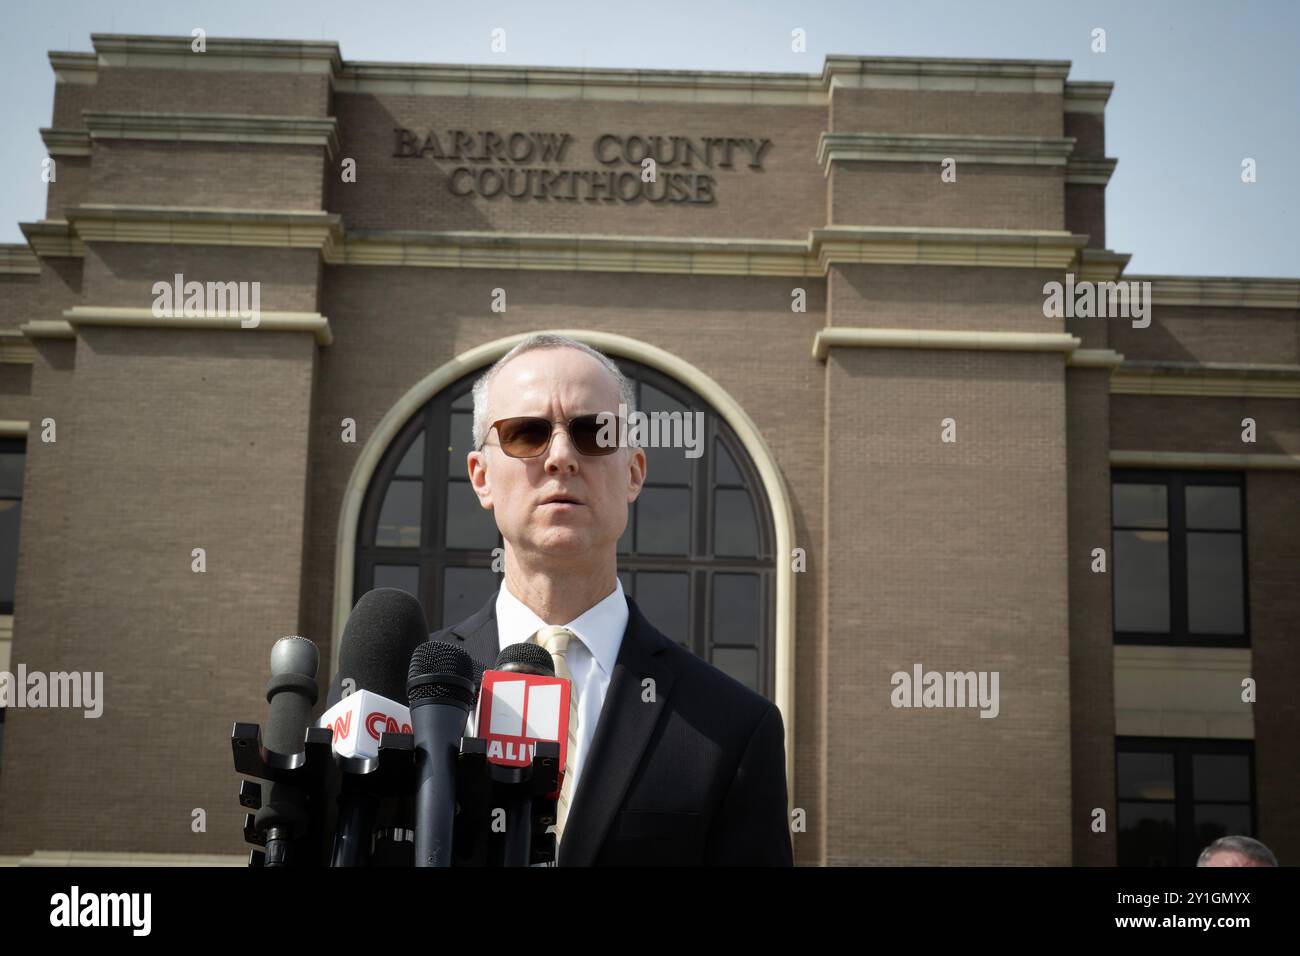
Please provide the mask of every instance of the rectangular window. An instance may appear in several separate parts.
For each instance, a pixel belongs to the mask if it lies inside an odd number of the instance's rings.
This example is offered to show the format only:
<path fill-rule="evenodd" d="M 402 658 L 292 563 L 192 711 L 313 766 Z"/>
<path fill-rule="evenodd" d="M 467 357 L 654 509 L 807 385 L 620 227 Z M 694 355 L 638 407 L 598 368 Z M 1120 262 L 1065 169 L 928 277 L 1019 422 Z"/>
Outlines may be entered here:
<path fill-rule="evenodd" d="M 1118 470 L 1112 471 L 1112 556 L 1114 631 L 1116 643 L 1221 646 L 1245 646 L 1249 644 L 1246 559 L 1244 483 L 1239 473 Z"/>
<path fill-rule="evenodd" d="M 18 558 L 19 534 L 25 462 L 25 439 L 2 439 L 0 443 L 0 615 L 12 615 L 14 611 L 14 598 Z"/>
<path fill-rule="evenodd" d="M 1116 760 L 1118 860 L 1120 866 L 1194 866 L 1203 848 L 1224 835 L 1255 836 L 1253 741 L 1120 737 L 1116 739 Z"/>

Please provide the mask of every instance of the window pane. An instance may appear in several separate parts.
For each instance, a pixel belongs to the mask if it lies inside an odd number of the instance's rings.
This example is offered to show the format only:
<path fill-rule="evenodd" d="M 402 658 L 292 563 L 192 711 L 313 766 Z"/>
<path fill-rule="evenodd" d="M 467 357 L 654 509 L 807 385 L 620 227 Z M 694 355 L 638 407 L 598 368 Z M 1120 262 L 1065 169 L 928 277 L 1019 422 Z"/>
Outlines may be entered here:
<path fill-rule="evenodd" d="M 721 440 L 715 440 L 716 468 L 716 483 L 720 485 L 743 485 L 744 481 L 732 457 Z"/>
<path fill-rule="evenodd" d="M 418 599 L 420 595 L 419 584 L 419 570 L 418 566 L 394 565 L 377 565 L 374 569 L 372 588 L 395 588 L 405 591 Z"/>
<path fill-rule="evenodd" d="M 15 497 L 21 497 L 23 490 L 23 473 L 25 462 L 25 452 L 2 452 L 0 456 L 0 496 Z"/>
<path fill-rule="evenodd" d="M 447 467 L 449 477 L 459 478 L 468 476 L 467 455 L 473 448 L 472 426 L 473 418 L 472 413 L 452 413 L 449 424 L 450 438 Z"/>
<path fill-rule="evenodd" d="M 1142 531 L 1114 531 L 1114 627 L 1116 631 L 1165 632 L 1169 630 L 1168 532 Z"/>
<path fill-rule="evenodd" d="M 636 602 L 649 620 L 666 636 L 675 641 L 681 642 L 687 639 L 689 634 L 689 576 L 684 573 L 637 572 L 636 577 Z"/>
<path fill-rule="evenodd" d="M 472 615 L 482 608 L 489 597 L 497 591 L 501 577 L 487 568 L 448 567 L 444 569 L 441 622 L 437 627 L 446 627 L 456 624 Z"/>
<path fill-rule="evenodd" d="M 1242 754 L 1194 754 L 1192 758 L 1193 764 L 1193 799 L 1200 801 L 1210 800 L 1229 801 L 1250 801 L 1250 789 L 1249 757 Z"/>
<path fill-rule="evenodd" d="M 687 444 L 697 445 L 702 439 L 701 429 L 695 428 L 695 420 L 689 407 L 642 381 L 640 410 L 646 413 L 646 428 L 650 430 L 641 435 L 642 449 L 646 454 L 646 484 L 687 484 L 699 458 L 686 458 Z M 667 412 L 677 417 L 655 420 L 654 412 Z M 659 447 L 649 447 L 650 441 L 658 440 Z"/>
<path fill-rule="evenodd" d="M 758 655 L 757 650 L 724 648 L 715 648 L 712 653 L 712 663 L 722 671 L 753 690 L 758 691 Z"/>
<path fill-rule="evenodd" d="M 618 577 L 622 585 L 625 596 L 630 596 L 639 603 L 633 588 L 633 576 L 632 572 L 624 571 L 618 571 Z"/>
<path fill-rule="evenodd" d="M 714 492 L 715 497 L 714 520 L 714 553 L 721 556 L 758 557 L 758 528 L 751 499 L 748 491 L 735 489 L 719 489 Z"/>
<path fill-rule="evenodd" d="M 1188 600 L 1188 626 L 1191 633 L 1244 634 L 1244 592 L 1240 535 L 1235 533 L 1208 533 L 1188 532 L 1187 537 Z"/>
<path fill-rule="evenodd" d="M 1196 804 L 1194 808 L 1194 825 L 1198 847 L 1198 851 L 1220 837 L 1227 835 L 1239 835 L 1252 836 L 1250 806 L 1242 804 Z"/>
<path fill-rule="evenodd" d="M 21 515 L 21 500 L 0 500 L 0 604 L 8 608 L 13 606 L 16 582 L 16 571 L 19 548 L 19 531 Z"/>
<path fill-rule="evenodd" d="M 424 442 L 425 436 L 422 430 L 413 442 L 397 467 L 396 476 L 422 478 L 424 469 Z"/>
<path fill-rule="evenodd" d="M 1174 805 L 1170 804 L 1149 804 L 1120 802 L 1118 806 L 1119 821 L 1118 842 L 1118 861 L 1120 866 L 1175 866 L 1177 861 L 1177 849 Z"/>
<path fill-rule="evenodd" d="M 644 487 L 636 502 L 637 515 L 636 530 L 637 552 L 641 554 L 658 554 L 685 555 L 689 552 L 690 512 L 689 490 L 685 489 L 668 489 Z"/>
<path fill-rule="evenodd" d="M 1175 761 L 1172 753 L 1153 753 L 1119 752 L 1117 756 L 1117 793 L 1120 798 L 1159 800 L 1172 800 L 1175 796 Z"/>
<path fill-rule="evenodd" d="M 1167 528 L 1166 486 L 1162 485 L 1136 484 L 1115 482 L 1112 486 L 1112 519 L 1115 527 Z"/>
<path fill-rule="evenodd" d="M 420 541 L 422 481 L 394 480 L 390 484 L 380 511 L 376 535 L 376 546 L 418 547 Z"/>
<path fill-rule="evenodd" d="M 454 410 L 468 410 L 472 411 L 473 405 L 473 400 L 472 389 L 467 389 L 452 403 L 451 408 Z"/>
<path fill-rule="evenodd" d="M 641 447 L 646 455 L 646 485 L 665 484 L 684 484 L 690 482 L 694 460 L 685 456 L 686 451 L 685 447 L 651 447 L 647 443 Z M 670 441 L 670 430 L 665 426 L 660 434 L 660 441 L 665 442 Z M 649 436 L 644 436 L 643 441 L 649 442 Z"/>
<path fill-rule="evenodd" d="M 667 483 L 686 483 L 690 481 L 694 463 L 699 458 L 686 458 L 687 438 L 694 445 L 702 439 L 689 408 L 650 385 L 642 383 L 640 411 L 646 413 L 646 432 L 642 434 L 643 449 L 647 457 L 646 484 Z M 676 418 L 665 418 L 655 421 L 655 412 L 676 414 Z M 657 440 L 660 447 L 648 447 L 651 440 Z"/>
<path fill-rule="evenodd" d="M 1188 485 L 1185 490 L 1187 527 L 1191 529 L 1219 529 L 1240 530 L 1240 489 L 1230 486 L 1198 486 Z"/>
<path fill-rule="evenodd" d="M 445 535 L 446 547 L 476 550 L 490 550 L 496 547 L 499 535 L 493 512 L 482 508 L 469 482 L 465 481 L 447 481 L 447 513 Z"/>
<path fill-rule="evenodd" d="M 711 638 L 713 644 L 738 645 L 744 647 L 756 647 L 759 638 L 760 600 L 759 576 L 752 574 L 723 574 L 712 575 Z"/>

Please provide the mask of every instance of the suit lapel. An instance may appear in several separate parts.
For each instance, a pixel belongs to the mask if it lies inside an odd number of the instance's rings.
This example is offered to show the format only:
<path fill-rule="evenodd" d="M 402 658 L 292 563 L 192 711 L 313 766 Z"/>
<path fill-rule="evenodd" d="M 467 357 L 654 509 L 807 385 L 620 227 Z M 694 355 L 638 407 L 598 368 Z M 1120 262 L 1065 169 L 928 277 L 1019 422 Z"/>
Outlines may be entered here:
<path fill-rule="evenodd" d="M 675 675 L 662 658 L 669 641 L 648 622 L 632 599 L 628 597 L 629 618 L 595 732 L 560 845 L 559 866 L 586 866 L 593 863 L 626 793 L 671 692 Z M 450 631 L 465 651 L 489 668 L 500 653 L 494 593 L 480 610 Z M 642 682 L 647 678 L 654 680 L 654 703 L 643 700 Z"/>
<path fill-rule="evenodd" d="M 499 640 L 495 609 L 497 595 L 495 590 L 481 609 L 469 618 L 451 628 L 451 633 L 460 643 L 470 656 L 487 668 L 491 667 L 499 655 Z"/>
<path fill-rule="evenodd" d="M 646 620 L 633 600 L 628 597 L 629 619 L 593 738 L 561 841 L 558 864 L 562 866 L 588 866 L 594 862 L 616 813 L 620 807 L 652 734 L 664 710 L 675 677 L 661 654 L 668 648 L 668 640 Z M 654 680 L 654 702 L 643 701 L 643 682 L 647 678 Z"/>

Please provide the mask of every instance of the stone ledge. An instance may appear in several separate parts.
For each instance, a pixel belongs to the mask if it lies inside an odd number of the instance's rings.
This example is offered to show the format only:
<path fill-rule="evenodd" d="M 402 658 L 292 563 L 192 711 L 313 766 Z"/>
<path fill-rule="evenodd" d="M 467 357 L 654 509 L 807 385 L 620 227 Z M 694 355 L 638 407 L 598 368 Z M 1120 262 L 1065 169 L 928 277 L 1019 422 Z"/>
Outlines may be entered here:
<path fill-rule="evenodd" d="M 94 307 L 79 306 L 65 310 L 63 315 L 74 331 L 82 327 L 158 328 L 184 330 L 207 329 L 248 332 L 304 332 L 312 334 L 320 346 L 329 346 L 334 342 L 328 319 L 318 313 L 305 313 L 266 311 L 260 312 L 257 326 L 244 327 L 238 315 L 187 316 L 183 315 L 156 316 L 150 308 Z"/>
<path fill-rule="evenodd" d="M 825 175 L 829 175 L 831 164 L 839 162 L 905 162 L 938 163 L 950 158 L 958 163 L 1064 166 L 1073 150 L 1075 139 L 1068 137 L 1055 138 L 1037 137 L 949 135 L 915 135 L 823 132 L 818 139 L 817 160 Z"/>
<path fill-rule="evenodd" d="M 811 356 L 819 361 L 825 360 L 831 347 L 934 349 L 956 349 L 989 351 L 1071 352 L 1081 344 L 1080 339 L 1065 333 L 1045 333 L 925 330 L 878 328 L 829 327 L 818 331 L 814 339 Z"/>

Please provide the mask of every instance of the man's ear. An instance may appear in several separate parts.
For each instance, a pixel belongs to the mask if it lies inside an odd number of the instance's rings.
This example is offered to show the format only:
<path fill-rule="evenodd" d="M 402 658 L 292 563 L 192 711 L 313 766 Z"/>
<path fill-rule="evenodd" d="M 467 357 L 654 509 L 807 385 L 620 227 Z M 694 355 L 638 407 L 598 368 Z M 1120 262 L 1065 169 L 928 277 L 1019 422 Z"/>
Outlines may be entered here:
<path fill-rule="evenodd" d="M 471 486 L 479 500 L 481 507 L 488 511 L 492 509 L 492 499 L 487 464 L 487 457 L 485 453 L 480 451 L 472 451 L 467 454 L 467 470 Z"/>
<path fill-rule="evenodd" d="M 646 480 L 647 459 L 644 451 L 638 447 L 633 447 L 629 459 L 629 486 L 628 503 L 635 502 Z"/>

